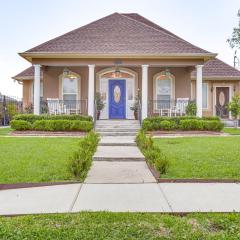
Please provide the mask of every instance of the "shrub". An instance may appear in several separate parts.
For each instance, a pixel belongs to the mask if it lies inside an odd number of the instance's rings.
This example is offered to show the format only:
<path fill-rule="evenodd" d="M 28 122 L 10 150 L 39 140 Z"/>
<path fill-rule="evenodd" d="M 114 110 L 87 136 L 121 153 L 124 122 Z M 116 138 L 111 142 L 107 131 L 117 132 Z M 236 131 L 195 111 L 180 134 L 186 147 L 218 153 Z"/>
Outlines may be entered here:
<path fill-rule="evenodd" d="M 222 122 L 218 121 L 203 121 L 203 129 L 209 131 L 219 131 L 223 130 L 224 126 L 224 124 Z"/>
<path fill-rule="evenodd" d="M 159 158 L 155 160 L 155 167 L 160 174 L 166 174 L 168 170 L 170 165 L 168 160 L 162 156 L 161 159 Z"/>
<path fill-rule="evenodd" d="M 77 179 L 82 180 L 86 177 L 87 173 L 91 166 L 92 160 L 93 155 L 96 150 L 99 139 L 99 137 L 96 133 L 92 132 L 88 133 L 83 139 L 81 139 L 79 144 L 79 148 L 73 155 L 70 159 L 69 164 L 69 168 L 71 172 Z"/>
<path fill-rule="evenodd" d="M 10 125 L 12 129 L 21 131 L 24 130 L 30 130 L 31 128 L 31 123 L 28 122 L 23 120 L 12 120 L 10 123 Z"/>
<path fill-rule="evenodd" d="M 73 120 L 88 121 L 92 121 L 92 117 L 91 116 L 79 115 L 75 114 L 71 115 L 51 115 L 43 114 L 39 115 L 29 114 L 19 114 L 14 116 L 14 120 L 23 120 L 27 121 L 31 123 L 33 123 L 38 120 Z"/>
<path fill-rule="evenodd" d="M 93 123 L 88 121 L 72 120 L 38 120 L 33 123 L 33 128 L 34 130 L 43 131 L 83 131 L 87 132 L 91 130 L 93 127 Z"/>
<path fill-rule="evenodd" d="M 170 130 L 175 128 L 175 126 L 174 122 L 169 121 L 167 120 L 163 120 L 162 122 L 161 120 L 160 127 L 162 130 Z"/>
<path fill-rule="evenodd" d="M 203 130 L 203 121 L 200 121 L 196 119 L 190 119 L 188 120 L 181 120 L 180 123 L 179 128 L 182 130 Z"/>
<path fill-rule="evenodd" d="M 196 116 L 197 110 L 197 108 L 196 103 L 190 102 L 186 107 L 186 114 L 189 116 Z"/>
<path fill-rule="evenodd" d="M 93 129 L 93 123 L 88 121 L 84 121 L 74 120 L 75 121 L 71 121 L 71 131 L 83 131 L 87 132 Z"/>
<path fill-rule="evenodd" d="M 211 123 L 211 127 L 208 127 L 209 131 L 216 131 L 210 129 L 214 129 L 214 124 L 216 124 L 216 129 L 220 129 L 222 125 L 219 117 L 212 116 L 208 117 L 204 117 L 200 118 L 195 116 L 182 116 L 180 117 L 156 117 L 148 118 L 144 119 L 143 123 L 142 124 L 142 128 L 144 131 L 165 130 L 175 130 L 179 129 L 184 130 L 205 130 L 204 125 L 203 127 L 205 121 L 211 121 L 214 123 Z"/>
<path fill-rule="evenodd" d="M 137 135 L 136 140 L 136 142 L 138 146 L 144 155 L 148 163 L 156 169 L 161 174 L 165 174 L 167 171 L 169 167 L 169 162 L 164 155 L 159 147 L 155 146 L 154 147 L 153 141 L 151 136 L 147 137 L 144 131 L 140 131 Z"/>

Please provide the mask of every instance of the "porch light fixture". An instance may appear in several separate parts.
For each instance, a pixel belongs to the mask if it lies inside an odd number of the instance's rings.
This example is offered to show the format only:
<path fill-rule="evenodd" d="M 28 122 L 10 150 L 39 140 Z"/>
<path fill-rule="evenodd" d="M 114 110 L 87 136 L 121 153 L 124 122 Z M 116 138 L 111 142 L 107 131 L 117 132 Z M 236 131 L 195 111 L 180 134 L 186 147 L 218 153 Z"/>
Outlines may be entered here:
<path fill-rule="evenodd" d="M 65 67 L 63 71 L 63 75 L 64 77 L 68 77 L 69 73 L 70 72 L 68 68 Z"/>
<path fill-rule="evenodd" d="M 121 72 L 120 71 L 120 70 L 117 66 L 115 69 L 114 75 L 115 77 L 119 77 Z"/>
<path fill-rule="evenodd" d="M 74 79 L 75 77 L 75 76 L 66 66 L 63 71 L 63 77 L 71 79 Z"/>
<path fill-rule="evenodd" d="M 169 69 L 167 67 L 165 71 L 166 76 L 168 76 L 169 78 L 170 74 L 171 74 Z"/>

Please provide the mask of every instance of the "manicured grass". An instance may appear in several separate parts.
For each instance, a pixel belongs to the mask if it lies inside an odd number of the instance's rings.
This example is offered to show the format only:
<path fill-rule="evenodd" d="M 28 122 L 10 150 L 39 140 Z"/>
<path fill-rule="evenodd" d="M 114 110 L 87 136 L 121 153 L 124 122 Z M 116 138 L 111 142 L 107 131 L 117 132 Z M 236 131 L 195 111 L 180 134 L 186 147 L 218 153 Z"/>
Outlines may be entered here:
<path fill-rule="evenodd" d="M 169 139 L 155 139 L 154 141 L 166 155 L 170 162 L 170 166 L 167 174 L 160 176 L 163 178 L 199 178 L 222 179 L 240 179 L 240 137 L 190 137 Z"/>
<path fill-rule="evenodd" d="M 14 137 L 0 137 L 0 183 L 36 182 L 66 181 L 74 178 L 68 169 L 68 162 L 69 158 L 78 147 L 79 139 L 75 138 L 42 138 Z"/>
<path fill-rule="evenodd" d="M 232 135 L 240 135 L 240 128 L 225 128 L 222 130 L 226 133 L 228 133 Z"/>
<path fill-rule="evenodd" d="M 104 212 L 92 213 L 85 212 L 80 214 L 36 215 L 8 218 L 4 217 L 0 218 L 0 239 L 7 240 L 20 240 L 24 239 L 39 240 L 47 240 L 53 239 L 57 240 L 64 239 L 73 240 L 77 239 L 86 240 L 90 240 L 94 239 L 101 240 L 143 240 L 172 239 L 176 240 L 185 239 L 194 240 L 201 239 L 224 239 L 228 240 L 240 238 L 240 215 L 236 214 L 190 214 L 183 217 L 170 215 L 152 214 L 128 213 L 108 213 Z"/>
<path fill-rule="evenodd" d="M 9 127 L 5 128 L 0 128 L 0 136 L 4 136 L 8 135 L 11 131 L 14 131 Z"/>

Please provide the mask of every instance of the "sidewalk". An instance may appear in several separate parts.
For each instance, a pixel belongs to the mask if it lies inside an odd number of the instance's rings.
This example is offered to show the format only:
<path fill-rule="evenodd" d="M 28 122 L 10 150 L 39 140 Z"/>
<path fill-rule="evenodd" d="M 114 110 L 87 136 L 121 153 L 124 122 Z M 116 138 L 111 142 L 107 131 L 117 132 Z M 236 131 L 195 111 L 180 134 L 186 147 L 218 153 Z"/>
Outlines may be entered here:
<path fill-rule="evenodd" d="M 41 213 L 67 213 L 83 211 L 101 211 L 124 212 L 162 212 L 174 213 L 201 212 L 240 212 L 240 184 L 232 183 L 146 183 L 142 184 L 74 184 L 16 189 L 0 191 L 0 215 L 34 214 Z"/>

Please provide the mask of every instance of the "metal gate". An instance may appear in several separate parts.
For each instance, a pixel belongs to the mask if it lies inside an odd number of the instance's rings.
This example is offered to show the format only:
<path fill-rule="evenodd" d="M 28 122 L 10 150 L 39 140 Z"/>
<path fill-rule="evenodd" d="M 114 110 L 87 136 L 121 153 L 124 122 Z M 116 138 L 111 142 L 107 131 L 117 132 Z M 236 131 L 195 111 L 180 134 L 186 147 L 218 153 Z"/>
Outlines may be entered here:
<path fill-rule="evenodd" d="M 9 124 L 13 117 L 15 115 L 23 112 L 23 107 L 22 100 L 16 97 L 12 97 L 0 94 L 0 125 L 5 126 L 9 125 Z"/>

